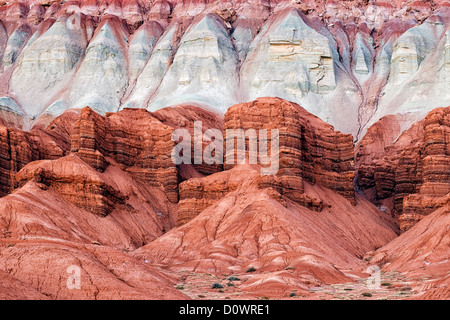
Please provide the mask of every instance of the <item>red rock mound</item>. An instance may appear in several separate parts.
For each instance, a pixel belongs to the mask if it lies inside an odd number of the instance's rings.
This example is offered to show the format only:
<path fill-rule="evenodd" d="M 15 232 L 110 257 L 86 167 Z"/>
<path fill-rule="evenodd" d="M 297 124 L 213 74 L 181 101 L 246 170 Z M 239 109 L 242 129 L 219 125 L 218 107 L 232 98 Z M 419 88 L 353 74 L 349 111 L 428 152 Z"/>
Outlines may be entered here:
<path fill-rule="evenodd" d="M 174 208 L 170 206 L 168 199 L 162 191 L 134 179 L 114 165 L 110 165 L 105 172 L 99 173 L 75 156 L 69 156 L 54 160 L 37 161 L 29 164 L 19 172 L 18 179 L 22 187 L 12 194 L 0 200 L 0 230 L 5 237 L 20 239 L 47 238 L 86 243 L 96 242 L 125 249 L 130 249 L 138 247 L 153 240 L 174 226 Z"/>
<path fill-rule="evenodd" d="M 384 247 L 377 250 L 371 261 L 385 265 L 386 270 L 403 270 L 412 273 L 426 273 L 431 274 L 442 273 L 446 274 L 450 267 L 449 255 L 450 237 L 449 229 L 450 223 L 450 212 L 449 205 L 448 201 L 446 206 L 439 209 L 424 218 L 410 229 Z"/>
<path fill-rule="evenodd" d="M 0 269 L 14 275 L 2 276 L 3 272 L 0 273 L 0 278 L 8 280 L 0 285 L 0 295 L 6 285 L 11 289 L 6 297 L 13 299 L 19 298 L 34 299 L 40 298 L 61 299 L 117 300 L 122 299 L 186 299 L 187 297 L 173 287 L 174 278 L 161 273 L 145 263 L 134 259 L 124 252 L 112 248 L 95 245 L 83 245 L 67 242 L 31 241 L 5 242 L 1 240 Z M 79 275 L 79 283 L 74 277 Z"/>

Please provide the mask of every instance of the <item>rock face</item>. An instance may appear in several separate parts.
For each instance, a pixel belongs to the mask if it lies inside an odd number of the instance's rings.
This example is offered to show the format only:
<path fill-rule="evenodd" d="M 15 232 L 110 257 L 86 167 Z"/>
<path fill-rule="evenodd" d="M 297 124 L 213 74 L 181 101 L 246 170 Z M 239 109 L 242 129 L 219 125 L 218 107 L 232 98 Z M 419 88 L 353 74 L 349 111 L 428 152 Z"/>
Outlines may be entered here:
<path fill-rule="evenodd" d="M 424 123 L 424 132 L 422 157 L 422 182 L 418 193 L 407 196 L 404 200 L 403 207 L 403 214 L 401 218 L 401 229 L 406 230 L 418 221 L 435 210 L 440 207 L 448 207 L 450 196 L 450 108 L 441 109 L 437 109 L 428 114 Z"/>
<path fill-rule="evenodd" d="M 244 160 L 248 163 L 266 167 L 269 173 L 258 178 L 260 188 L 272 188 L 281 194 L 315 211 L 321 211 L 326 205 L 321 199 L 317 199 L 304 193 L 303 180 L 313 184 L 319 184 L 334 191 L 348 199 L 352 204 L 356 204 L 353 183 L 354 176 L 352 136 L 335 131 L 333 127 L 325 123 L 296 104 L 277 98 L 261 98 L 252 102 L 233 106 L 226 113 L 223 133 L 224 139 L 224 169 L 228 170 L 239 164 Z M 192 219 L 202 211 L 230 192 L 235 191 L 240 184 L 221 178 L 217 182 L 209 181 L 205 184 L 202 179 L 190 179 L 180 185 L 180 198 L 178 216 L 178 225 L 182 225 Z M 278 151 L 269 146 L 265 153 L 261 147 L 272 135 L 274 129 L 278 129 Z M 242 137 L 245 144 L 246 156 L 239 152 L 240 148 L 238 140 Z M 251 156 L 250 151 L 258 148 L 258 159 L 250 160 Z M 272 163 L 261 163 L 266 160 L 260 157 L 263 153 Z M 232 141 L 231 149 L 228 145 L 228 138 Z M 260 130 L 267 130 L 264 137 Z"/>
<path fill-rule="evenodd" d="M 30 133 L 11 128 L 4 127 L 0 127 L 0 141 L 1 146 L 0 161 L 0 196 L 4 196 L 14 190 L 17 186 L 17 182 L 15 178 L 16 173 L 27 164 L 33 161 L 44 159 L 55 159 L 64 155 L 66 150 L 62 148 L 45 132 L 38 130 Z"/>
<path fill-rule="evenodd" d="M 429 214 L 440 207 L 448 205 L 448 196 L 450 191 L 449 150 L 449 140 L 450 136 L 449 117 L 450 107 L 445 108 L 438 108 L 429 113 L 424 119 L 405 131 L 396 139 L 395 143 L 388 143 L 384 146 L 377 145 L 384 140 L 389 141 L 389 132 L 385 138 L 377 139 L 382 133 L 380 124 L 370 128 L 367 135 L 358 145 L 357 162 L 357 183 L 362 190 L 373 190 L 368 192 L 372 194 L 372 199 L 380 201 L 390 198 L 394 213 L 402 215 L 399 217 L 401 230 L 406 231 L 424 216 Z M 368 156 L 368 154 L 382 152 L 375 156 Z M 386 150 L 381 152 L 381 146 Z"/>
<path fill-rule="evenodd" d="M 20 186 L 14 193 L 2 198 L 2 231 L 5 236 L 24 240 L 36 238 L 63 239 L 67 241 L 87 243 L 95 242 L 124 249 L 132 249 L 152 240 L 173 227 L 174 219 L 167 204 L 168 200 L 162 191 L 136 180 L 113 164 L 103 173 L 98 172 L 73 154 L 56 160 L 48 160 L 36 161 L 25 166 L 16 176 Z"/>
<path fill-rule="evenodd" d="M 131 110 L 127 109 L 116 114 L 112 113 L 103 118 L 88 107 L 81 111 L 81 116 L 74 126 L 71 151 L 76 154 L 87 163 L 97 170 L 103 172 L 108 164 L 105 157 L 110 157 L 127 168 L 126 170 L 150 185 L 161 186 L 173 202 L 177 202 L 178 198 L 177 191 L 177 170 L 170 156 L 174 143 L 171 139 L 173 128 L 165 125 L 153 117 L 145 110 Z M 130 120 L 134 126 L 126 125 Z"/>
<path fill-rule="evenodd" d="M 215 1 L 73 0 L 0 1 L 0 299 L 171 299 L 198 298 L 189 282 L 184 295 L 173 284 L 209 274 L 213 277 L 233 274 L 242 278 L 237 290 L 251 297 L 286 297 L 297 291 L 308 299 L 314 286 L 355 281 L 369 262 L 382 266 L 384 271 L 394 271 L 431 279 L 413 286 L 423 299 L 448 299 L 448 210 L 450 198 L 450 93 L 450 4 L 448 0 L 298 1 L 285 0 Z M 226 139 L 221 145 L 219 137 L 231 134 L 244 139 L 230 149 Z M 173 161 L 174 156 L 191 159 L 181 163 Z M 69 288 L 81 280 L 81 289 Z M 180 144 L 190 147 L 176 153 Z"/>
<path fill-rule="evenodd" d="M 116 191 L 114 187 L 108 184 L 95 173 L 91 171 L 84 174 L 84 166 L 77 162 L 78 158 L 62 158 L 52 161 L 36 161 L 24 167 L 16 176 L 19 186 L 23 185 L 32 180 L 37 184 L 44 189 L 51 186 L 55 187 L 63 198 L 67 201 L 94 214 L 101 216 L 106 216 L 117 206 L 125 203 L 125 196 Z M 64 166 L 63 170 L 60 169 Z"/>
<path fill-rule="evenodd" d="M 354 197 L 353 180 L 354 176 L 353 153 L 353 143 L 351 135 L 335 131 L 333 127 L 325 123 L 298 105 L 278 98 L 261 98 L 249 103 L 236 105 L 230 108 L 225 116 L 225 130 L 234 130 L 240 128 L 244 130 L 252 129 L 256 130 L 265 129 L 269 131 L 275 129 L 279 129 L 279 167 L 278 174 L 281 180 L 286 182 L 285 189 L 289 189 L 290 181 L 298 180 L 300 184 L 298 192 L 302 193 L 301 183 L 303 179 L 313 184 L 318 183 L 339 193 L 354 203 Z M 226 156 L 235 157 L 234 153 Z"/>
<path fill-rule="evenodd" d="M 28 130 L 40 123 L 42 117 L 51 120 L 68 109 L 89 106 L 102 115 L 129 107 L 147 109 L 152 111 L 179 104 L 194 104 L 223 114 L 234 104 L 248 102 L 259 97 L 276 96 L 299 104 L 340 131 L 353 134 L 355 140 L 361 139 L 370 126 L 386 115 L 411 113 L 404 121 L 411 125 L 436 107 L 446 107 L 450 98 L 447 93 L 450 64 L 449 6 L 447 0 L 417 1 L 288 1 L 175 1 L 147 1 L 137 0 L 97 1 L 79 0 L 67 2 L 24 0 L 19 2 L 3 2 L 0 8 L 0 101 L 8 99 L 7 117 L 10 124 Z"/>

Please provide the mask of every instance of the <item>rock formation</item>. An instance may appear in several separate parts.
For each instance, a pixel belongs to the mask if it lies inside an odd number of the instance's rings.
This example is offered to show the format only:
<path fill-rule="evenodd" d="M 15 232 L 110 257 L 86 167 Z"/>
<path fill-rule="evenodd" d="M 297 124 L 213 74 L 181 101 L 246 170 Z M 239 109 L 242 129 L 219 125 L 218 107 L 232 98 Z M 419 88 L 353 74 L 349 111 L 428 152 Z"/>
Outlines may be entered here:
<path fill-rule="evenodd" d="M 85 299 L 117 297 L 111 290 L 121 286 L 110 273 L 101 271 L 105 263 L 99 255 L 109 255 L 109 263 L 122 263 L 125 253 L 161 238 L 178 224 L 187 227 L 208 219 L 220 221 L 220 215 L 233 211 L 229 226 L 254 222 L 252 217 L 260 212 L 258 200 L 271 220 L 276 218 L 275 212 L 281 211 L 280 232 L 294 240 L 289 245 L 277 235 L 281 245 L 288 245 L 289 249 L 279 257 L 295 256 L 292 263 L 300 270 L 295 275 L 276 275 L 282 279 L 291 279 L 306 291 L 309 283 L 338 282 L 351 279 L 333 266 L 342 262 L 357 269 L 358 256 L 383 244 L 395 236 L 393 221 L 360 197 L 333 187 L 335 182 L 353 180 L 352 157 L 352 137 L 340 133 L 297 105 L 277 98 L 265 98 L 247 104 L 237 105 L 230 109 L 224 121 L 217 115 L 193 106 L 181 106 L 152 113 L 141 109 L 127 109 L 102 116 L 87 107 L 78 112 L 68 111 L 45 127 L 45 122 L 29 132 L 4 127 L 4 154 L 10 157 L 2 163 L 4 196 L 0 201 L 0 227 L 3 249 L 0 258 L 1 270 L 15 270 L 14 285 L 30 288 L 29 298 L 43 292 L 47 297 L 67 299 L 79 297 L 60 289 L 59 275 L 66 270 L 43 265 L 22 269 L 13 259 L 30 259 L 44 251 L 65 266 L 79 265 L 72 257 L 78 256 L 82 264 L 89 264 L 94 269 L 84 269 L 89 276 L 96 275 L 100 282 L 80 292 Z M 281 135 L 280 174 L 263 176 L 258 165 L 239 165 L 225 168 L 220 165 L 195 164 L 175 165 L 169 157 L 175 142 L 171 138 L 172 131 L 181 127 L 193 134 L 195 120 L 204 120 L 202 134 L 218 125 L 220 131 L 240 125 L 257 128 L 268 127 L 262 118 L 271 114 L 273 122 L 284 126 Z M 297 223 L 309 216 L 318 224 L 328 224 L 341 214 L 341 210 L 348 213 L 330 225 L 358 225 L 377 237 L 365 240 L 354 249 L 348 249 L 352 240 L 341 245 L 345 247 L 340 258 L 329 260 L 326 253 L 337 249 L 318 249 L 325 238 L 311 229 L 304 231 L 312 237 L 320 236 L 312 252 L 309 243 L 301 245 L 307 250 L 300 254 L 296 250 L 300 235 L 291 234 L 294 229 L 285 230 L 289 219 L 300 213 L 303 217 Z M 114 275 L 124 280 L 130 287 L 119 296 L 127 299 L 149 297 L 150 292 L 145 289 L 124 271 Z M 129 271 L 145 269 L 148 277 L 155 277 L 152 266 L 164 264 L 159 258 L 148 259 L 138 252 Z M 253 245 L 264 247 L 264 242 L 257 241 L 239 257 L 232 258 L 241 269 L 251 261 Z M 248 292 L 271 292 L 271 281 L 264 280 L 261 287 L 258 277 L 248 283 Z M 55 273 L 57 278 L 48 280 L 48 287 L 37 287 L 33 284 L 47 273 L 33 273 L 33 267 Z M 168 291 L 157 298 L 182 297 L 160 279 L 158 283 Z M 249 200 L 255 207 L 245 223 L 239 216 Z M 275 273 L 281 266 L 275 261 L 266 266 Z M 235 209 L 223 205 L 236 197 L 237 201 Z M 330 147 L 335 143 L 338 147 L 338 153 Z M 202 254 L 194 247 L 191 254 Z M 283 287 L 276 289 L 284 292 L 291 287 Z M 324 215 L 329 215 L 328 222 L 322 221 Z M 311 260 L 320 265 L 316 268 L 311 265 Z M 202 237 L 195 226 L 192 231 Z M 297 153 L 302 161 L 294 161 Z M 208 146 L 202 143 L 202 152 Z M 358 220 L 366 221 L 359 225 Z"/>
<path fill-rule="evenodd" d="M 171 139 L 173 129 L 153 117 L 145 110 L 125 110 L 115 114 L 112 113 L 102 117 L 94 112 L 89 108 L 84 108 L 74 127 L 71 151 L 76 154 L 83 160 L 97 170 L 103 172 L 108 164 L 105 157 L 110 157 L 120 164 L 127 168 L 126 170 L 150 185 L 161 186 L 173 202 L 177 202 L 177 173 L 175 165 L 169 156 L 174 146 L 174 142 Z M 133 126 L 125 125 L 131 121 Z"/>
<path fill-rule="evenodd" d="M 260 188 L 272 188 L 281 194 L 315 211 L 321 211 L 326 205 L 322 199 L 317 199 L 304 193 L 303 180 L 307 181 L 312 184 L 316 183 L 331 189 L 347 198 L 352 204 L 356 204 L 353 183 L 354 174 L 353 159 L 353 147 L 352 136 L 335 131 L 332 126 L 328 125 L 299 106 L 278 98 L 261 98 L 249 103 L 236 105 L 230 108 L 226 114 L 223 134 L 224 138 L 224 169 L 228 170 L 241 163 L 245 158 L 247 163 L 260 165 L 264 167 L 273 166 L 273 163 L 262 163 L 262 158 L 251 160 L 250 149 L 257 148 L 262 153 L 261 145 L 272 136 L 271 130 L 279 129 L 278 151 L 269 146 L 266 155 L 272 162 L 276 162 L 276 166 L 269 173 L 258 178 Z M 205 184 L 202 179 L 190 179 L 180 185 L 180 199 L 178 215 L 178 226 L 188 222 L 202 211 L 230 192 L 234 191 L 239 187 L 239 183 L 234 183 L 221 177 L 217 182 L 209 181 Z M 240 147 L 238 141 L 241 137 L 246 140 L 245 149 L 247 153 L 241 161 Z M 267 130 L 265 138 L 261 134 L 261 129 Z M 228 138 L 232 141 L 230 150 Z M 277 152 L 278 156 L 274 157 L 273 151 Z"/>
<path fill-rule="evenodd" d="M 449 222 L 449 198 L 447 195 L 447 204 L 426 216 L 408 230 L 392 241 L 385 246 L 367 255 L 366 259 L 370 259 L 370 263 L 376 264 L 382 266 L 385 271 L 400 270 L 417 278 L 426 278 L 427 282 L 420 281 L 416 283 L 414 289 L 420 293 L 415 299 L 446 299 L 448 296 L 448 287 L 449 281 L 448 272 L 450 265 L 448 258 L 448 249 L 450 239 L 448 230 Z"/>
<path fill-rule="evenodd" d="M 74 0 L 0 1 L 0 299 L 144 299 L 229 298 L 232 291 L 239 298 L 289 298 L 294 292 L 303 298 L 317 298 L 327 285 L 361 282 L 368 264 L 381 266 L 383 276 L 395 273 L 410 278 L 412 298 L 449 299 L 448 223 L 450 200 L 450 30 L 450 0 L 297 1 L 285 0 L 214 1 Z M 207 281 L 232 275 L 237 278 L 221 291 L 202 287 Z M 81 282 L 81 290 L 72 290 L 73 280 L 73 271 Z"/>
<path fill-rule="evenodd" d="M 44 159 L 55 159 L 64 155 L 66 150 L 62 148 L 46 133 L 40 130 L 36 130 L 32 132 L 24 132 L 14 128 L 0 127 L 0 139 L 1 143 L 0 164 L 0 197 L 10 193 L 17 187 L 15 176 L 25 165 L 33 161 Z"/>
<path fill-rule="evenodd" d="M 385 119 L 383 124 L 375 125 L 369 129 L 367 134 L 358 145 L 357 159 L 357 182 L 360 188 L 368 191 L 374 201 L 391 198 L 391 205 L 394 213 L 400 214 L 400 229 L 405 231 L 426 215 L 443 206 L 448 206 L 448 199 L 450 188 L 449 140 L 450 136 L 449 116 L 450 108 L 438 108 L 429 113 L 424 119 L 403 132 L 394 142 L 389 136 L 396 136 L 400 132 L 394 128 L 393 133 L 383 133 L 382 128 L 393 129 L 389 128 L 390 119 Z"/>
<path fill-rule="evenodd" d="M 245 291 L 257 296 L 263 295 L 273 297 L 288 294 L 294 287 L 303 294 L 308 295 L 307 287 L 328 283 L 333 283 L 350 280 L 350 274 L 343 270 L 357 269 L 357 257 L 369 248 L 374 248 L 395 237 L 393 221 L 360 196 L 356 196 L 356 207 L 341 196 L 317 184 L 304 183 L 304 193 L 315 199 L 321 199 L 328 204 L 319 212 L 311 210 L 281 194 L 275 185 L 261 185 L 261 177 L 258 166 L 242 164 L 229 170 L 201 178 L 191 179 L 181 184 L 180 189 L 179 217 L 184 223 L 189 217 L 189 213 L 202 210 L 194 219 L 178 228 L 174 229 L 151 243 L 133 252 L 133 256 L 143 260 L 153 261 L 158 266 L 172 270 L 187 270 L 192 272 L 221 274 L 235 274 L 240 278 L 245 276 L 248 269 L 252 267 L 257 270 L 249 276 L 245 284 Z"/>
<path fill-rule="evenodd" d="M 368 128 L 385 115 L 410 112 L 409 126 L 435 108 L 448 106 L 447 84 L 449 68 L 449 4 L 447 0 L 419 1 L 287 1 L 178 1 L 94 1 L 80 0 L 65 2 L 55 1 L 22 0 L 1 2 L 0 11 L 0 101 L 8 99 L 7 108 L 11 118 L 20 117 L 22 121 L 12 122 L 19 128 L 31 129 L 42 117 L 56 117 L 68 109 L 89 106 L 102 115 L 128 107 L 148 109 L 152 111 L 179 104 L 193 104 L 224 114 L 230 106 L 266 96 L 277 96 L 299 104 L 343 133 L 353 133 L 355 140 L 361 139 Z"/>

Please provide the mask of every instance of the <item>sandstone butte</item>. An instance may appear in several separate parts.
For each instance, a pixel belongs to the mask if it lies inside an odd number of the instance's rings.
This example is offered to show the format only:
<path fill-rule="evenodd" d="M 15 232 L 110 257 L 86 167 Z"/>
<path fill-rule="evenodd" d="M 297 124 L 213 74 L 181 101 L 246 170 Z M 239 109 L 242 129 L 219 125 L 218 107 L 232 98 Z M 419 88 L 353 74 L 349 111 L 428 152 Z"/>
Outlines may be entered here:
<path fill-rule="evenodd" d="M 449 299 L 450 122 L 448 81 L 450 72 L 449 1 L 227 1 L 66 1 L 26 0 L 0 2 L 0 299 L 214 299 L 231 298 L 320 299 L 343 298 L 326 291 L 331 285 L 357 288 L 368 277 L 367 268 L 372 265 L 381 266 L 382 278 L 400 274 L 409 287 L 408 295 L 398 294 L 399 275 L 387 290 L 373 291 L 375 298 Z M 202 133 L 212 128 L 224 133 L 230 129 L 279 130 L 279 170 L 274 174 L 261 176 L 262 163 L 174 164 L 170 156 L 176 142 L 171 139 L 174 129 L 185 129 L 193 136 L 195 121 L 202 121 Z M 70 267 L 80 268 L 81 290 L 71 290 L 67 285 Z M 225 286 L 222 293 L 210 287 L 217 280 Z M 237 156 L 233 150 L 223 154 L 225 160 Z M 205 150 L 209 143 L 205 140 L 200 147 Z"/>

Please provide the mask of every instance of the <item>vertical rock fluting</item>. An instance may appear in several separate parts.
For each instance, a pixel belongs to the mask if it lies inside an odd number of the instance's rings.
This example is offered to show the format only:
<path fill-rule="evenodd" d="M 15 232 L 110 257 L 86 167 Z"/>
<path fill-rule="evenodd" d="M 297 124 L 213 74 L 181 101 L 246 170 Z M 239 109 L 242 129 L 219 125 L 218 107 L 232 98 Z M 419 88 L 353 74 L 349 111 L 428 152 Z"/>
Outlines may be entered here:
<path fill-rule="evenodd" d="M 448 204 L 450 185 L 450 107 L 445 108 L 438 108 L 429 113 L 424 120 L 417 123 L 400 135 L 394 143 L 385 147 L 383 153 L 380 149 L 376 156 L 367 157 L 369 150 L 374 147 L 373 142 L 376 130 L 369 130 L 365 138 L 360 142 L 358 154 L 357 185 L 364 191 L 372 190 L 372 197 L 375 202 L 390 198 L 392 202 L 394 214 L 399 215 L 400 228 L 403 232 L 410 228 L 425 215 L 429 214 L 439 208 Z"/>
<path fill-rule="evenodd" d="M 87 163 L 100 172 L 104 171 L 108 165 L 107 157 L 111 158 L 124 167 L 127 172 L 153 186 L 161 186 L 171 202 L 178 202 L 177 169 L 170 156 L 175 143 L 171 139 L 173 128 L 163 124 L 146 110 L 140 109 L 126 109 L 118 113 L 109 113 L 103 117 L 87 107 L 82 110 L 81 116 L 75 124 L 72 140 L 72 151 Z"/>

